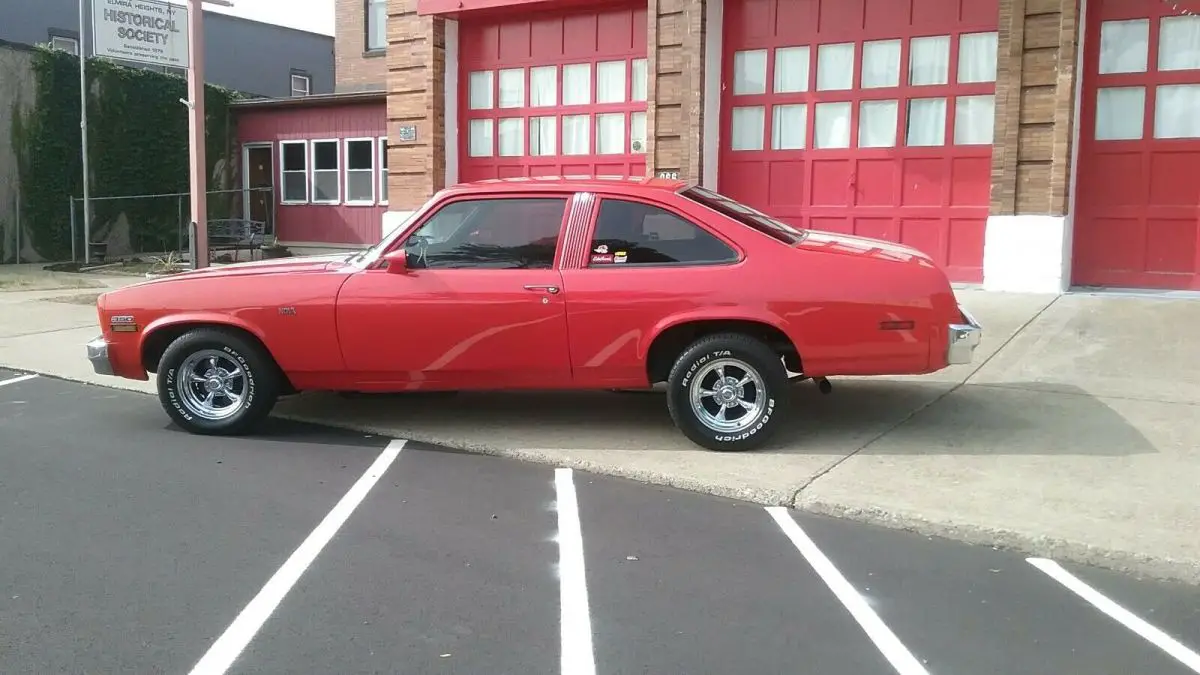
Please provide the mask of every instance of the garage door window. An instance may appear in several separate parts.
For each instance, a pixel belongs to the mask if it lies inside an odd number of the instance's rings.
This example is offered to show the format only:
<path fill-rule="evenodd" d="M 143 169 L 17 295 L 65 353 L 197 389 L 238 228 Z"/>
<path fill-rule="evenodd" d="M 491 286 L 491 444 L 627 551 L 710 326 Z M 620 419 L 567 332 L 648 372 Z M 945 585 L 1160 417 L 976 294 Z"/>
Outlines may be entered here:
<path fill-rule="evenodd" d="M 949 35 L 822 44 L 739 51 L 733 54 L 732 73 L 734 102 L 730 114 L 730 149 L 734 151 L 801 150 L 810 137 L 814 149 L 887 148 L 902 144 L 912 147 L 934 147 L 952 143 L 959 145 L 990 145 L 994 137 L 994 91 L 997 63 L 997 32 L 979 32 Z M 816 52 L 816 83 L 809 91 L 809 58 Z"/>
<path fill-rule="evenodd" d="M 646 148 L 647 59 L 614 59 L 590 63 L 575 63 L 471 72 L 468 77 L 468 145 L 470 157 L 522 157 L 642 154 Z"/>
<path fill-rule="evenodd" d="M 1166 16 L 1153 23 L 1150 19 L 1114 20 L 1101 22 L 1098 74 L 1106 77 L 1097 89 L 1094 138 L 1098 141 L 1129 141 L 1145 138 L 1148 97 L 1153 99 L 1153 139 L 1200 138 L 1200 118 L 1195 112 L 1200 104 L 1200 84 L 1179 80 L 1200 69 L 1200 16 Z M 1151 35 L 1157 24 L 1157 54 L 1151 55 Z"/>

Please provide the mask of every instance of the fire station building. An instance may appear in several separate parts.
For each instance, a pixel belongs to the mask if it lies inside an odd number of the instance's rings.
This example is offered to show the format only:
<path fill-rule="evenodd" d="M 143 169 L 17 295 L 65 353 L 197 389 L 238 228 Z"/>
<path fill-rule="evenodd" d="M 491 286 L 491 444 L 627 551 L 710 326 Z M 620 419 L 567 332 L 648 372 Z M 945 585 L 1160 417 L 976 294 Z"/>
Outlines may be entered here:
<path fill-rule="evenodd" d="M 338 89 L 348 95 L 381 83 L 386 94 L 386 185 L 379 196 L 385 232 L 443 186 L 480 179 L 561 174 L 664 175 L 699 182 L 799 227 L 866 235 L 905 243 L 931 254 L 956 281 L 996 290 L 1058 292 L 1077 286 L 1200 290 L 1200 17 L 1192 16 L 1183 0 L 714 0 L 339 0 Z"/>

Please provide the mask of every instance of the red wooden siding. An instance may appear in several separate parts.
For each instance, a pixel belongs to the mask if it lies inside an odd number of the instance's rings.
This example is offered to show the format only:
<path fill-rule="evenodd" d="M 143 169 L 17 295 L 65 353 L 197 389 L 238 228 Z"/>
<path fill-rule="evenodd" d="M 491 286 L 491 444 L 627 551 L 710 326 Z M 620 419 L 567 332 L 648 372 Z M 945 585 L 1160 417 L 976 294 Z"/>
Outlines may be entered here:
<path fill-rule="evenodd" d="M 991 122 L 976 124 L 973 138 L 956 139 L 956 102 L 978 113 L 972 119 L 986 120 L 994 102 L 994 75 L 958 78 L 960 40 L 965 33 L 978 55 L 998 28 L 998 0 L 730 0 L 726 5 L 723 64 L 719 181 L 720 190 L 796 226 L 882 238 L 911 245 L 930 254 L 958 282 L 981 282 L 984 232 L 990 201 Z M 909 71 L 915 38 L 941 38 L 939 46 L 922 40 L 921 48 L 948 46 L 944 70 L 928 84 L 913 84 Z M 831 77 L 844 76 L 845 82 L 821 86 L 817 78 L 824 47 L 844 50 L 845 63 Z M 862 134 L 863 110 L 895 120 L 895 137 Z M 889 53 L 891 65 L 864 81 L 864 51 L 869 48 L 873 54 Z M 930 141 L 907 139 L 912 106 L 932 115 L 916 121 Z M 844 126 L 829 126 L 817 144 L 817 119 L 833 120 L 836 114 Z M 735 92 L 735 60 L 740 60 L 747 84 Z M 944 121 L 938 122 L 937 101 L 944 101 Z M 739 138 L 732 136 L 737 114 Z"/>
<path fill-rule="evenodd" d="M 369 205 L 345 205 L 345 139 L 386 137 L 386 105 L 382 102 L 307 107 L 293 106 L 239 109 L 237 123 L 239 144 L 271 142 L 273 149 L 273 176 L 276 200 L 277 236 L 282 242 L 307 242 L 337 244 L 370 244 L 380 240 L 386 199 L 376 184 L 376 203 Z M 319 204 L 283 204 L 280 181 L 281 141 L 335 140 L 339 142 L 340 203 L 335 205 Z M 311 194 L 312 156 L 308 155 L 309 189 Z M 376 151 L 375 168 L 378 177 L 379 157 Z"/>
<path fill-rule="evenodd" d="M 643 88 L 634 90 L 635 70 L 646 65 L 646 3 L 613 2 L 601 11 L 522 12 L 513 18 L 464 18 L 460 30 L 460 180 L 467 182 L 484 179 L 546 175 L 595 174 L 630 176 L 645 174 L 645 127 L 646 103 Z M 591 81 L 586 102 L 564 104 L 564 67 L 573 66 L 572 77 L 585 64 Z M 564 155 L 564 123 L 565 118 L 577 125 L 586 119 L 587 148 L 582 154 Z M 624 68 L 624 92 L 597 103 L 599 67 L 603 62 L 606 75 Z M 610 125 L 619 121 L 622 129 L 613 133 L 608 155 L 599 151 L 597 128 L 599 119 Z M 533 143 L 530 124 L 553 124 L 553 147 Z M 535 74 L 540 76 L 553 74 L 554 92 L 543 100 L 534 100 Z M 507 76 L 521 83 L 519 95 L 507 103 L 501 99 L 501 81 Z M 473 108 L 472 97 L 472 73 L 490 73 L 491 85 L 481 89 Z M 483 140 L 487 127 L 491 129 L 491 141 L 478 141 L 472 150 L 473 133 Z M 503 140 L 501 132 L 518 128 Z"/>
<path fill-rule="evenodd" d="M 1200 17 L 1182 16 L 1168 3 L 1139 0 L 1092 0 L 1088 5 L 1083 75 L 1084 79 L 1077 183 L 1072 282 L 1078 285 L 1200 290 L 1200 184 L 1195 173 L 1200 161 Z"/>

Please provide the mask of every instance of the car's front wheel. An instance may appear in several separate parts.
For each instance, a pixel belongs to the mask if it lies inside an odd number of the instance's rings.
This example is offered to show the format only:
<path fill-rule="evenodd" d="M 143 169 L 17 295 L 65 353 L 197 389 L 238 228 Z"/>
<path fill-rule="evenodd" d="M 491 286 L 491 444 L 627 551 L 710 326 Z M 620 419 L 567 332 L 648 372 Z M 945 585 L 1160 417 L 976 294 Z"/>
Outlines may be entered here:
<path fill-rule="evenodd" d="M 787 374 L 780 357 L 763 342 L 742 334 L 718 334 L 699 339 L 682 352 L 674 364 L 668 379 L 668 408 L 675 425 L 691 440 L 702 447 L 719 451 L 742 451 L 760 447 L 777 431 L 783 420 L 781 413 L 786 408 L 789 391 Z"/>
<path fill-rule="evenodd" d="M 157 385 L 160 401 L 171 419 L 188 432 L 207 435 L 233 435 L 248 432 L 269 415 L 279 395 L 281 379 L 270 355 L 256 343 L 230 330 L 206 327 L 194 329 L 175 339 L 165 351 L 157 370 Z"/>

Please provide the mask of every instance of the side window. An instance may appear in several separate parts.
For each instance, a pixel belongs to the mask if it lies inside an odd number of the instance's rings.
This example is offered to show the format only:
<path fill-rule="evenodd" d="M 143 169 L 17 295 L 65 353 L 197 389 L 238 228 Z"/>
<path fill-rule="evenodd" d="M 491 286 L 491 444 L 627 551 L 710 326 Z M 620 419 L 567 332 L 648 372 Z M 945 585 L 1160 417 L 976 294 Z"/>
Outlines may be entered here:
<path fill-rule="evenodd" d="M 563 198 L 514 198 L 500 199 L 463 200 L 446 205 L 407 238 L 405 245 L 410 265 L 414 268 L 443 269 L 550 269 L 553 265 L 567 200 Z"/>
<path fill-rule="evenodd" d="M 690 222 L 674 214 L 652 205 L 613 199 L 603 199 L 601 205 L 590 252 L 589 267 L 665 264 L 684 264 L 699 265 L 732 262 L 737 260 L 737 253 L 718 238 Z"/>

